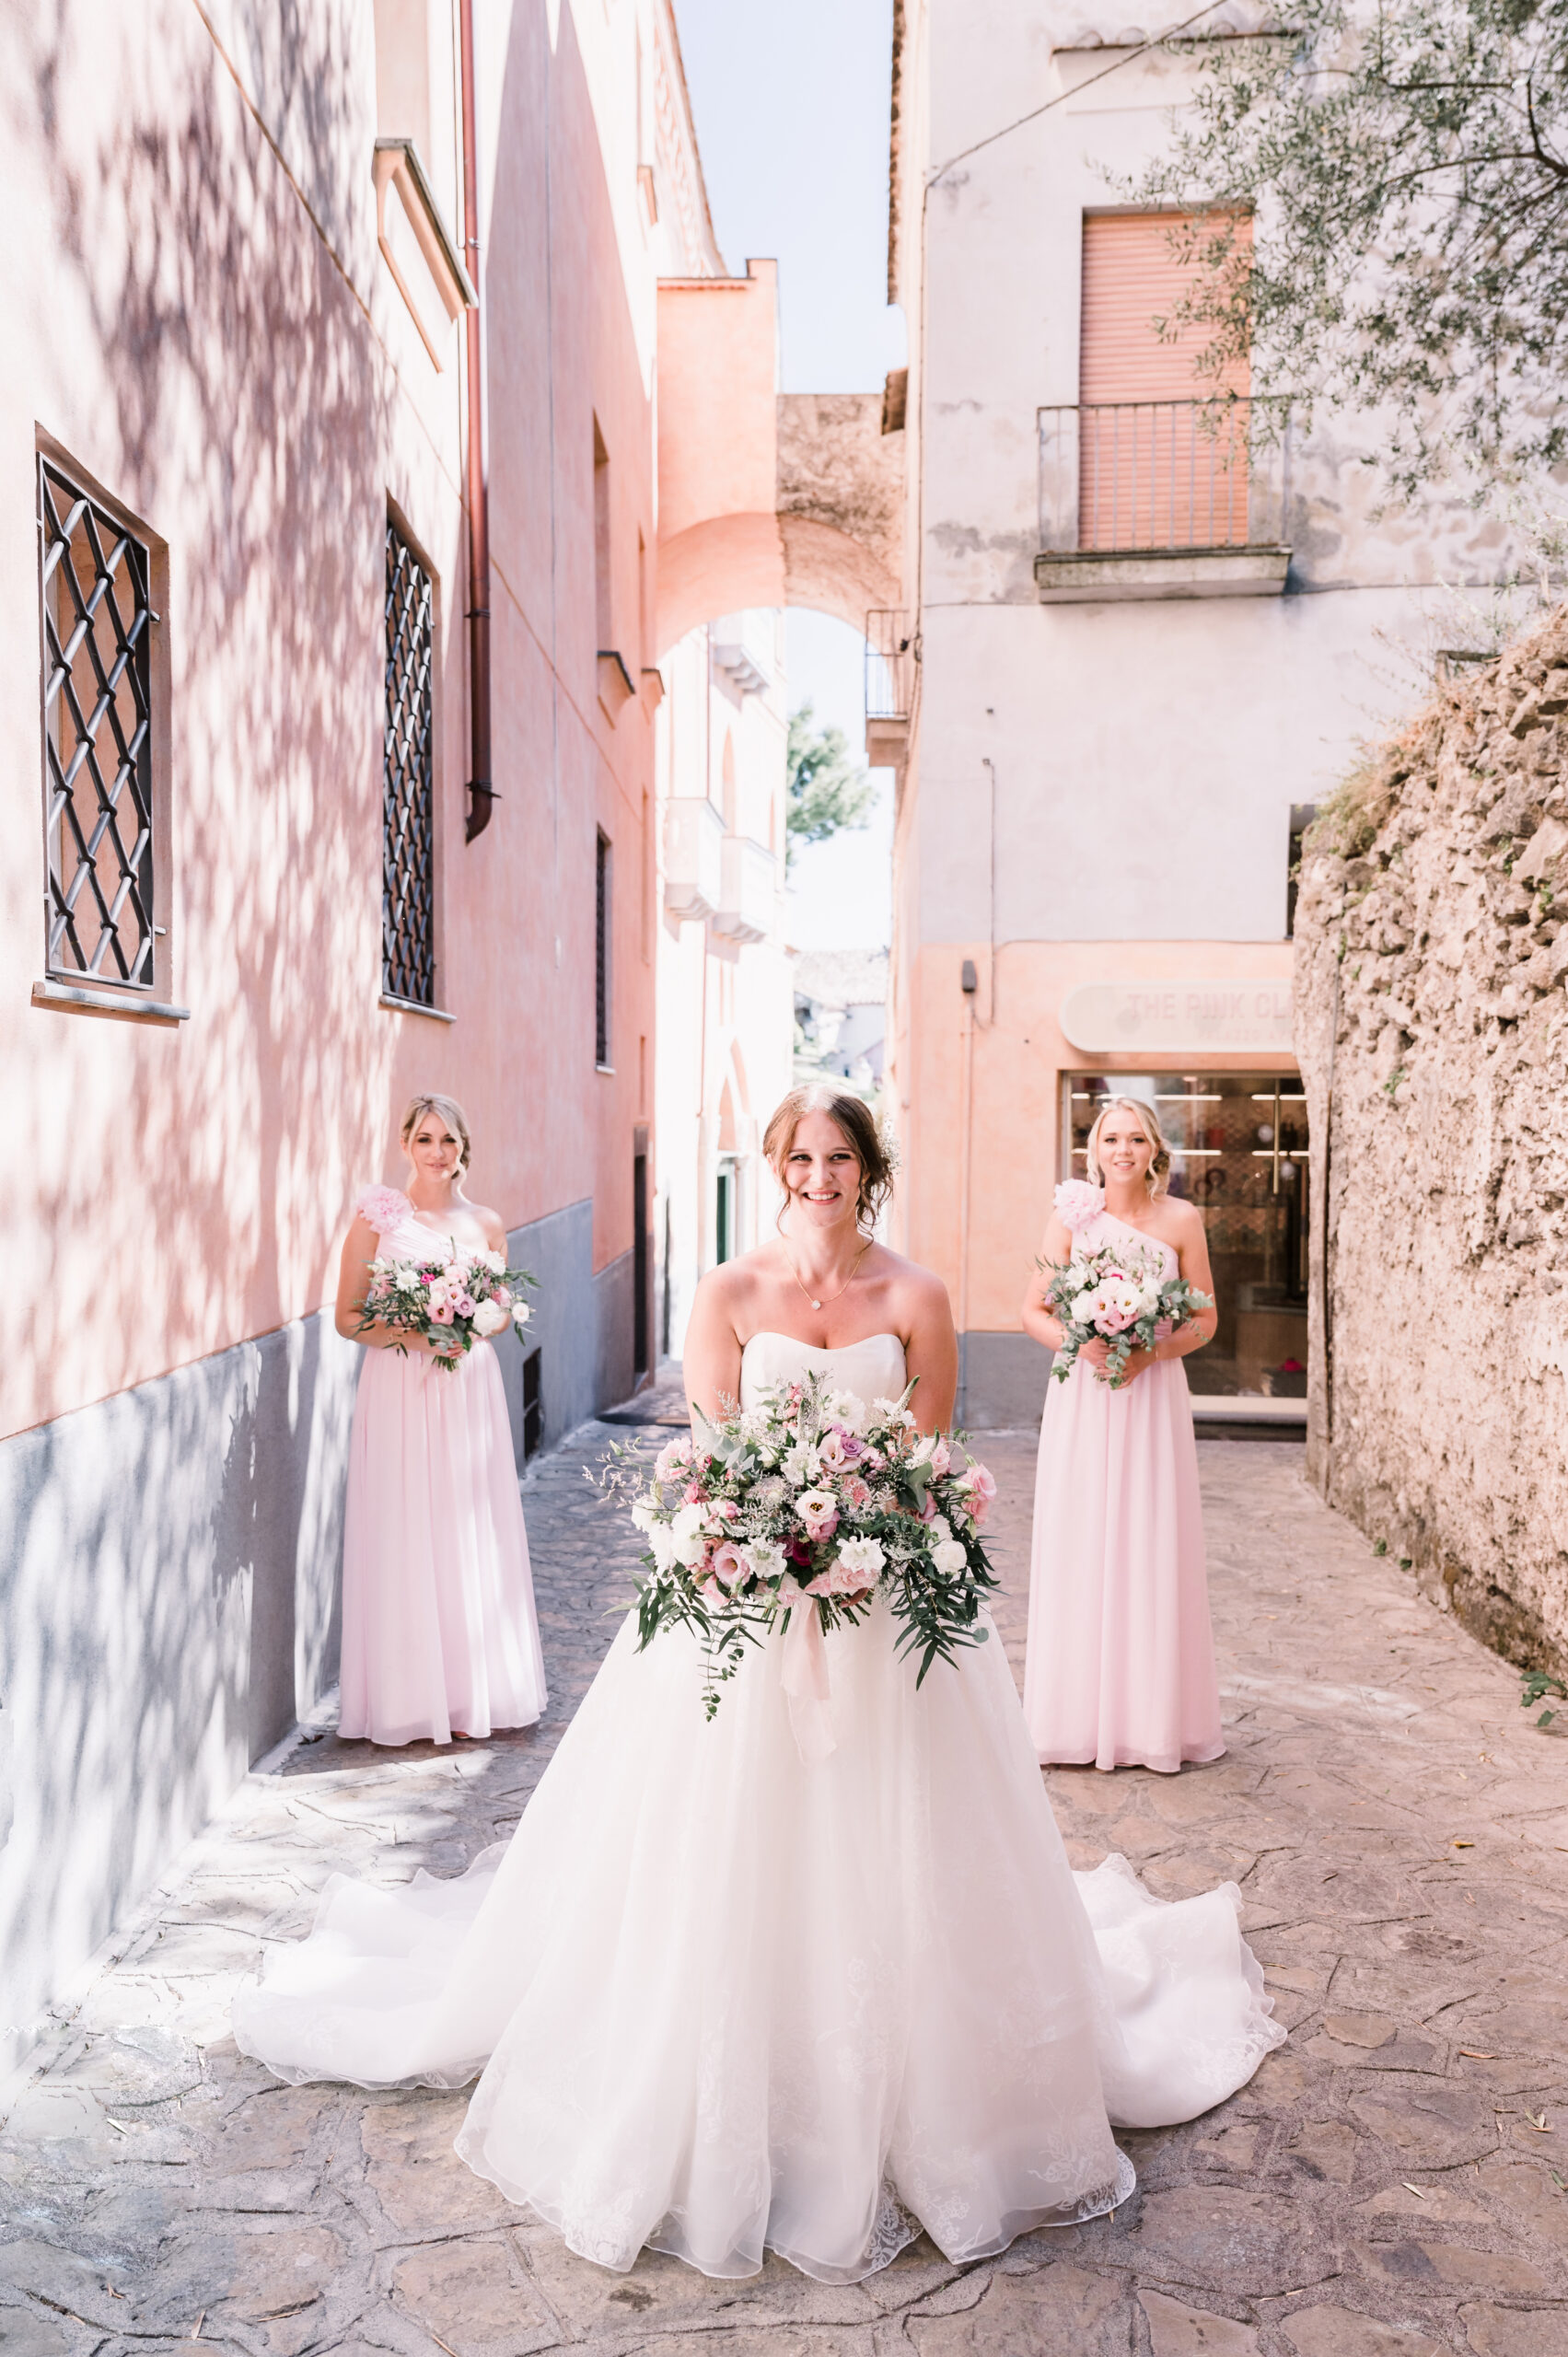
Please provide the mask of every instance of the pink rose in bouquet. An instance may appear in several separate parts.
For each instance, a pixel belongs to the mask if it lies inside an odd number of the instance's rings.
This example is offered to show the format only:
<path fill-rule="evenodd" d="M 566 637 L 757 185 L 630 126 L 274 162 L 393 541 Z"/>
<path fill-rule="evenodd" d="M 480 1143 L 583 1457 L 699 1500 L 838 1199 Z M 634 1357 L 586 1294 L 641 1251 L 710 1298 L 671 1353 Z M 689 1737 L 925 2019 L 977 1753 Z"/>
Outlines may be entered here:
<path fill-rule="evenodd" d="M 995 1480 L 987 1468 L 976 1462 L 958 1477 L 957 1487 L 965 1494 L 972 1522 L 977 1528 L 983 1526 L 991 1504 L 996 1494 Z"/>
<path fill-rule="evenodd" d="M 748 1574 L 749 1567 L 740 1549 L 731 1541 L 726 1539 L 714 1549 L 711 1560 L 712 1574 L 727 1592 Z"/>
<path fill-rule="evenodd" d="M 684 1436 L 668 1441 L 655 1460 L 654 1479 L 660 1483 L 671 1483 L 691 1464 L 692 1451 L 690 1438 Z"/>
<path fill-rule="evenodd" d="M 796 1509 L 799 1519 L 809 1538 L 817 1542 L 830 1538 L 837 1527 L 839 1517 L 837 1503 L 831 1492 L 825 1489 L 816 1489 L 801 1492 L 796 1500 Z"/>

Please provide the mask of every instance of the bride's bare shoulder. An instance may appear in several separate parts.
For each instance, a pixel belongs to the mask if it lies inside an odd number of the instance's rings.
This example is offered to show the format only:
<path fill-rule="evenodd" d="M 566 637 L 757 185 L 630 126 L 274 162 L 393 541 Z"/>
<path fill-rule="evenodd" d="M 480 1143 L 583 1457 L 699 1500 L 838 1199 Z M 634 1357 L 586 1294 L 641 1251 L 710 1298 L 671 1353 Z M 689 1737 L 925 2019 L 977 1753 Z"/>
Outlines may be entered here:
<path fill-rule="evenodd" d="M 935 1272 L 885 1246 L 879 1246 L 878 1276 L 897 1288 L 900 1298 L 912 1308 L 932 1313 L 950 1312 L 950 1302 L 946 1284 Z"/>
<path fill-rule="evenodd" d="M 728 1309 L 743 1304 L 759 1285 L 776 1273 L 769 1247 L 763 1245 L 714 1267 L 700 1279 L 695 1299 L 714 1309 Z"/>

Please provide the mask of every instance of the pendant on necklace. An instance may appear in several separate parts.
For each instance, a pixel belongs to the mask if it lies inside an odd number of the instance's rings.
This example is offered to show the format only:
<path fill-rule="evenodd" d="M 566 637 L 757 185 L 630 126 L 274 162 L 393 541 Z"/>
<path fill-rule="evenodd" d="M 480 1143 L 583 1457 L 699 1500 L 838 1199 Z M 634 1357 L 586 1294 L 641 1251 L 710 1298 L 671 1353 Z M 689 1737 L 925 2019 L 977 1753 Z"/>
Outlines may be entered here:
<path fill-rule="evenodd" d="M 820 1301 L 816 1299 L 811 1299 L 811 1306 L 814 1310 L 820 1310 L 821 1306 Z"/>

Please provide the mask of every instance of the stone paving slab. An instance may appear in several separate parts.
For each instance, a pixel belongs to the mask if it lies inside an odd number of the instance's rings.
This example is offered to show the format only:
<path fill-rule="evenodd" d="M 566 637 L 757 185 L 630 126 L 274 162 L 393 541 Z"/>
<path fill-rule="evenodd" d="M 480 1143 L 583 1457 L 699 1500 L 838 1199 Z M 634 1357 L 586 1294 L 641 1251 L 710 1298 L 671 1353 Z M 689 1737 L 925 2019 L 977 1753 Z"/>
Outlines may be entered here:
<path fill-rule="evenodd" d="M 613 2357 L 1568 2357 L 1568 1741 L 1519 1713 L 1517 1682 L 1307 1489 L 1293 1444 L 1201 1444 L 1228 1754 L 1179 1777 L 1052 1770 L 1047 1782 L 1076 1864 L 1122 1850 L 1156 1892 L 1175 1898 L 1231 1876 L 1290 2040 L 1234 2100 L 1183 2129 L 1126 2137 L 1140 2189 L 1114 2219 L 1022 2240 L 998 2260 L 954 2269 L 923 2240 L 865 2285 L 821 2287 L 772 2258 L 751 2282 L 715 2283 L 651 2254 L 621 2279 L 587 2265 L 455 2159 L 463 2095 L 280 2087 L 237 2053 L 226 2029 L 230 1994 L 268 1944 L 299 1935 L 331 1872 L 395 1883 L 421 1865 L 450 1873 L 513 1827 L 611 1634 L 633 1549 L 582 1477 L 612 1434 L 591 1426 L 531 1472 L 524 1490 L 553 1699 L 540 1729 L 472 1746 L 386 1753 L 312 1729 L 250 1781 L 53 2033 L 0 2133 L 0 2349 L 6 2357 L 122 2357 L 199 2345 L 254 2357 L 386 2350 L 406 2357 L 509 2357 L 574 2347 Z M 986 1435 L 1000 1490 L 1003 1640 L 1021 1673 L 1033 1438 Z M 621 1426 L 612 1437 L 651 1449 L 664 1434 Z"/>

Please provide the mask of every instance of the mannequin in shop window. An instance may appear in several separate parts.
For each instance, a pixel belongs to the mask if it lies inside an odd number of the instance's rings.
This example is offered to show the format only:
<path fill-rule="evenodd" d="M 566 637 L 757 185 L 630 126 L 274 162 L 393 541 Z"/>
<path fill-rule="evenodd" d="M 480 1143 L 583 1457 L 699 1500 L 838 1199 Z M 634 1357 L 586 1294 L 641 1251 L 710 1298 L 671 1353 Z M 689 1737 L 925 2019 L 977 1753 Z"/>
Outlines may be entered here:
<path fill-rule="evenodd" d="M 1108 1378 L 1106 1341 L 1086 1344 L 1063 1382 L 1051 1382 L 1041 1427 L 1033 1527 L 1025 1712 L 1041 1763 L 1144 1767 L 1170 1773 L 1224 1752 L 1206 1585 L 1202 1512 L 1190 1396 L 1181 1360 L 1214 1338 L 1218 1316 L 1212 1306 L 1146 1350 L 1133 1349 L 1116 1385 Z M 1213 1298 L 1213 1283 L 1201 1214 L 1166 1192 L 1170 1158 L 1155 1109 L 1138 1098 L 1112 1097 L 1104 1103 L 1087 1138 L 1087 1179 L 1102 1194 L 1099 1210 L 1070 1230 L 1059 1209 L 1051 1213 L 1040 1259 L 1060 1265 L 1079 1251 L 1125 1245 Z M 1036 1274 L 1023 1306 L 1024 1328 L 1048 1349 L 1061 1348 L 1064 1336 L 1047 1302 L 1045 1275 Z"/>

